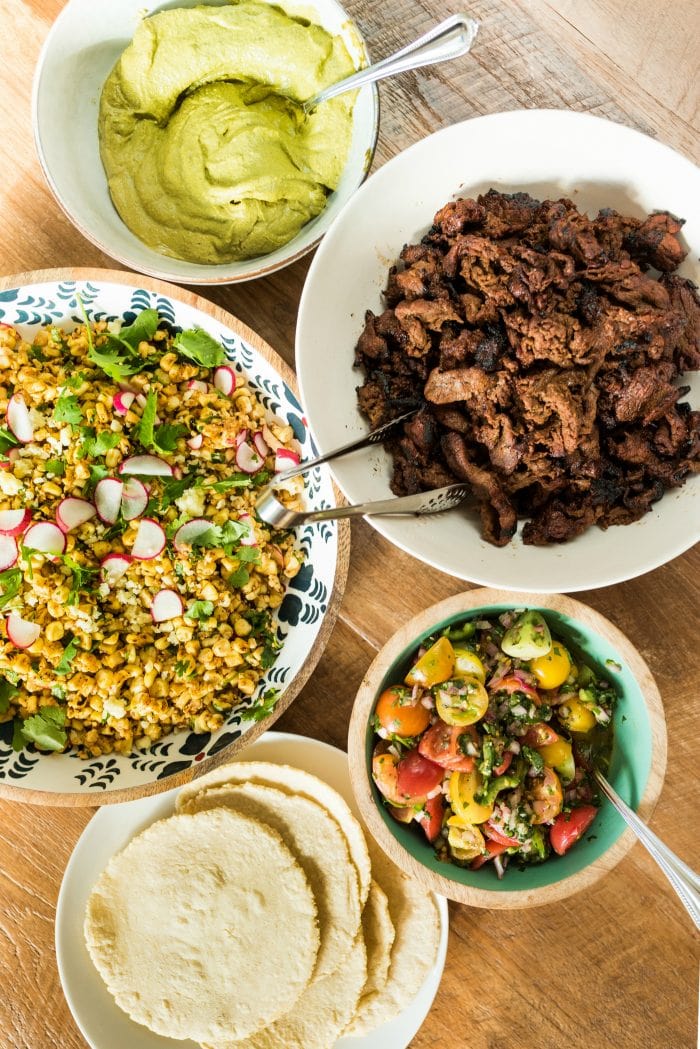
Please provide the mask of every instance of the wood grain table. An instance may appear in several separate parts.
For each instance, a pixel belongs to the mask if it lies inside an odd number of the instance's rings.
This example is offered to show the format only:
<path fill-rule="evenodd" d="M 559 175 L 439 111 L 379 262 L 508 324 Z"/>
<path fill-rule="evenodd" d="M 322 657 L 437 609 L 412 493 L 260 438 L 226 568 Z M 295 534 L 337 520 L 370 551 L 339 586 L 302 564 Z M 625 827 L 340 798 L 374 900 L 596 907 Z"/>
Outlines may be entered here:
<path fill-rule="evenodd" d="M 451 932 L 446 971 L 432 1010 L 413 1044 L 418 1049 L 689 1049 L 694 1044 L 697 1009 L 696 952 L 688 918 L 647 855 L 639 846 L 595 888 L 547 908 L 507 913 L 451 906 Z M 467 117 L 522 107 L 569 108 L 603 115 L 646 131 L 698 162 L 700 7 L 692 0 L 475 0 L 467 6 L 483 25 L 474 55 L 446 67 L 423 70 L 381 85 L 381 127 L 375 167 L 429 132 Z M 2 802 L 0 810 L 0 1049 L 76 1049 L 85 1045 L 61 996 L 53 945 L 54 909 L 64 866 L 91 813 Z M 665 705 L 669 738 L 668 772 L 652 826 L 684 858 L 697 864 L 697 714 L 700 674 L 700 547 L 642 578 L 578 596 L 611 619 L 633 639 L 655 674 Z M 350 577 L 340 618 L 316 673 L 277 727 L 345 746 L 349 714 L 356 688 L 376 649 L 410 616 L 428 604 L 464 589 L 466 585 L 428 568 L 395 549 L 362 522 L 354 525 Z M 59 266 L 114 267 L 114 263 L 84 240 L 63 216 L 43 181 L 32 143 L 29 102 L 34 64 L 49 27 L 62 6 L 60 0 L 0 0 L 3 43 L 1 62 L 0 270 L 3 274 Z M 295 315 L 308 264 L 306 260 L 268 279 L 205 293 L 254 328 L 292 364 Z M 461 6 L 458 0 L 350 0 L 345 4 L 366 35 L 373 55 L 386 54 Z"/>

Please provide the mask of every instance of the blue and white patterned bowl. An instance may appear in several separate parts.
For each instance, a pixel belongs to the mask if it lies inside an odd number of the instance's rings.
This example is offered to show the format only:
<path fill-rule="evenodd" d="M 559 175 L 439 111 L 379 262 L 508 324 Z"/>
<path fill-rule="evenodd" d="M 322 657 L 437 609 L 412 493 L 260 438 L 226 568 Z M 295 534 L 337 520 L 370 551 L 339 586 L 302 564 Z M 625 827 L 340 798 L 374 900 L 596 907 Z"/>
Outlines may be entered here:
<path fill-rule="evenodd" d="M 221 729 L 214 734 L 175 733 L 154 744 L 149 750 L 85 760 L 71 754 L 50 754 L 26 749 L 16 754 L 11 745 L 11 722 L 0 726 L 0 796 L 48 804 L 97 805 L 146 795 L 177 786 L 226 751 L 227 758 L 258 736 L 286 709 L 313 671 L 337 616 L 347 571 L 348 529 L 334 522 L 300 527 L 296 539 L 303 556 L 303 568 L 291 582 L 276 618 L 276 631 L 282 647 L 274 665 L 267 671 L 247 706 L 234 709 Z M 269 413 L 287 420 L 302 448 L 302 460 L 316 454 L 296 392 L 292 370 L 254 332 L 223 310 L 182 289 L 125 272 L 92 270 L 57 270 L 0 279 L 0 322 L 14 326 L 29 340 L 42 324 L 75 325 L 81 323 L 78 294 L 91 321 L 121 318 L 129 324 L 136 313 L 150 306 L 177 328 L 201 327 L 221 342 L 236 371 L 243 375 Z M 317 468 L 306 476 L 306 501 L 311 509 L 335 505 L 334 489 L 327 471 Z M 245 713 L 261 694 L 273 688 L 280 692 L 273 711 L 258 722 Z"/>

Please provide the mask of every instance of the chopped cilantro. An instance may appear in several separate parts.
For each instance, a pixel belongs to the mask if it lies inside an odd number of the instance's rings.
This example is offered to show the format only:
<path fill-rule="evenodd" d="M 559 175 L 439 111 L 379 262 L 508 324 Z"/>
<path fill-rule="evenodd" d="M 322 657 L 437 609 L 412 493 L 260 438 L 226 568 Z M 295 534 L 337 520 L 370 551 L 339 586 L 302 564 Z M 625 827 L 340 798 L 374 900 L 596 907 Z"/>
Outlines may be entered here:
<path fill-rule="evenodd" d="M 63 750 L 67 741 L 67 735 L 63 727 L 66 719 L 66 713 L 63 708 L 56 706 L 47 706 L 39 708 L 39 713 L 24 720 L 21 726 L 21 734 L 26 742 L 33 742 L 37 748 L 42 750 L 59 751 Z"/>
<path fill-rule="evenodd" d="M 155 427 L 155 422 L 157 410 L 157 393 L 151 389 L 148 394 L 141 418 L 136 428 L 136 437 L 145 449 L 152 449 L 160 453 L 171 453 L 177 450 L 177 440 L 190 432 L 184 424 L 162 424 Z"/>
<path fill-rule="evenodd" d="M 4 714 L 8 711 L 11 700 L 18 695 L 20 690 L 13 684 L 4 677 L 0 677 L 0 714 Z"/>
<path fill-rule="evenodd" d="M 212 368 L 222 365 L 225 359 L 224 350 L 220 343 L 202 329 L 196 327 L 178 333 L 173 342 L 173 350 L 194 361 L 203 367 Z"/>
<path fill-rule="evenodd" d="M 72 576 L 71 586 L 67 600 L 67 605 L 75 605 L 78 601 L 80 592 L 90 591 L 92 583 L 99 570 L 81 565 L 75 561 L 68 555 L 63 554 L 62 557 L 63 562 L 70 569 Z"/>
<path fill-rule="evenodd" d="M 79 389 L 87 379 L 86 375 L 82 372 L 78 372 L 65 378 L 65 385 L 72 389 Z"/>
<path fill-rule="evenodd" d="M 259 696 L 251 706 L 241 712 L 242 720 L 258 722 L 262 720 L 272 713 L 279 698 L 280 694 L 278 689 L 270 689 Z"/>
<path fill-rule="evenodd" d="M 195 669 L 193 668 L 188 660 L 184 660 L 175 662 L 175 672 L 178 677 L 187 677 L 185 678 L 193 677 L 195 673 Z"/>
<path fill-rule="evenodd" d="M 529 764 L 538 775 L 544 772 L 544 759 L 537 751 L 525 745 L 522 748 L 523 754 Z"/>
<path fill-rule="evenodd" d="M 184 564 L 180 561 L 174 561 L 174 570 L 177 577 L 182 580 L 185 576 L 185 568 Z"/>
<path fill-rule="evenodd" d="M 251 534 L 250 526 L 243 522 L 229 520 L 222 526 L 212 525 L 192 541 L 192 547 L 215 547 L 223 549 L 229 556 L 232 552 L 234 546 L 239 543 L 241 539 Z"/>
<path fill-rule="evenodd" d="M 43 464 L 45 472 L 54 476 L 63 476 L 65 473 L 65 462 L 61 460 L 56 459 L 52 460 L 49 460 Z"/>
<path fill-rule="evenodd" d="M 247 487 L 251 486 L 253 479 L 253 475 L 239 473 L 216 482 L 208 482 L 204 487 L 211 487 L 215 492 L 220 493 L 233 489 Z"/>
<path fill-rule="evenodd" d="M 16 447 L 19 443 L 16 437 L 6 428 L 0 426 L 0 456 L 6 457 L 6 453 L 12 448 Z"/>
<path fill-rule="evenodd" d="M 63 654 L 59 663 L 55 668 L 55 673 L 62 676 L 70 673 L 71 663 L 77 653 L 79 646 L 77 639 L 72 637 L 64 649 Z"/>
<path fill-rule="evenodd" d="M 22 581 L 22 571 L 18 568 L 10 568 L 0 573 L 0 584 L 2 587 L 2 594 L 0 597 L 0 609 L 16 596 L 19 591 Z"/>
<path fill-rule="evenodd" d="M 280 644 L 275 638 L 269 637 L 264 646 L 260 662 L 260 666 L 264 669 L 269 669 L 274 663 L 280 648 Z"/>
<path fill-rule="evenodd" d="M 134 358 L 132 349 L 129 344 L 111 336 L 100 350 L 95 345 L 93 335 L 81 296 L 77 295 L 77 299 L 84 322 L 88 347 L 88 359 L 117 383 L 138 372 L 142 369 L 143 363 L 139 357 Z M 124 357 L 122 352 L 124 348 L 132 355 Z"/>
<path fill-rule="evenodd" d="M 90 464 L 89 468 L 90 474 L 84 489 L 84 494 L 87 498 L 92 494 L 98 482 L 109 474 L 107 467 L 101 464 Z"/>
<path fill-rule="evenodd" d="M 195 474 L 190 473 L 178 479 L 170 479 L 163 482 L 160 503 L 160 509 L 165 510 L 188 489 L 198 484 L 198 479 Z"/>
<path fill-rule="evenodd" d="M 52 696 L 60 701 L 65 701 L 67 695 L 66 690 L 63 686 L 57 684 L 57 685 L 52 686 L 51 691 Z"/>
<path fill-rule="evenodd" d="M 92 426 L 80 427 L 81 439 L 76 455 L 78 459 L 93 458 L 105 455 L 107 451 L 115 447 L 121 439 L 122 434 L 109 431 L 102 431 L 98 434 Z"/>
<path fill-rule="evenodd" d="M 120 339 L 136 351 L 142 341 L 150 342 L 155 334 L 158 327 L 159 319 L 157 311 L 153 309 L 143 309 L 135 318 L 132 324 L 122 328 L 119 334 Z"/>
<path fill-rule="evenodd" d="M 29 349 L 28 354 L 29 358 L 35 360 L 39 361 L 41 363 L 45 363 L 47 359 L 45 355 L 39 347 L 33 344 Z M 52 341 L 57 341 L 53 339 L 53 332 L 57 329 L 52 329 Z"/>
<path fill-rule="evenodd" d="M 242 546 L 236 551 L 236 555 L 240 562 L 249 563 L 259 563 L 261 559 L 260 550 L 256 547 L 246 546 Z"/>
<path fill-rule="evenodd" d="M 184 617 L 195 620 L 205 620 L 210 618 L 214 611 L 214 605 L 212 601 L 206 600 L 196 600 L 188 606 Z"/>
<path fill-rule="evenodd" d="M 227 577 L 227 584 L 233 588 L 240 588 L 246 585 L 250 579 L 250 573 L 242 564 Z"/>
<path fill-rule="evenodd" d="M 63 391 L 59 396 L 54 409 L 53 418 L 56 422 L 63 423 L 67 423 L 73 426 L 78 426 L 82 422 L 83 414 L 75 394 L 67 394 Z"/>

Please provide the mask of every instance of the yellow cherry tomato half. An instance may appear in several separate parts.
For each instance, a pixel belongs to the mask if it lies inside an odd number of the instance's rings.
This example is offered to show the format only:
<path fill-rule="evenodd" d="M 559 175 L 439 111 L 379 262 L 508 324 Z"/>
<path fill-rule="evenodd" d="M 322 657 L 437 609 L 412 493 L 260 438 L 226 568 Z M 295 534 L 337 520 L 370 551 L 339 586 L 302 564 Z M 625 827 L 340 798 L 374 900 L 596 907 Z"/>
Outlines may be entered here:
<path fill-rule="evenodd" d="M 450 804 L 454 814 L 462 824 L 480 824 L 485 822 L 492 816 L 494 805 L 483 805 L 474 800 L 474 795 L 482 786 L 482 778 L 479 772 L 475 769 L 470 772 L 453 772 L 450 777 L 449 786 L 449 796 Z"/>
<path fill-rule="evenodd" d="M 568 784 L 573 780 L 575 773 L 575 765 L 571 745 L 565 738 L 560 738 L 554 742 L 537 748 L 544 761 L 545 765 L 555 769 L 564 784 Z"/>
<path fill-rule="evenodd" d="M 448 843 L 452 854 L 456 859 L 466 862 L 482 854 L 485 846 L 483 834 L 476 825 L 464 823 L 453 816 L 448 819 Z"/>
<path fill-rule="evenodd" d="M 435 690 L 436 709 L 441 719 L 448 725 L 465 727 L 475 723 L 481 719 L 487 711 L 489 700 L 488 694 L 482 682 L 476 677 L 472 675 L 467 675 L 447 682 Z"/>
<path fill-rule="evenodd" d="M 557 717 L 559 721 L 569 732 L 579 734 L 586 734 L 594 728 L 596 721 L 592 711 L 576 697 L 567 698 L 557 709 Z"/>
<path fill-rule="evenodd" d="M 411 702 L 411 694 L 404 686 L 392 686 L 384 691 L 379 698 L 375 711 L 381 726 L 390 733 L 405 737 L 420 736 L 430 723 L 430 711 L 417 700 Z"/>
<path fill-rule="evenodd" d="M 486 678 L 486 671 L 483 663 L 477 654 L 469 649 L 461 647 L 454 647 L 455 663 L 455 675 L 461 677 L 468 675 L 475 677 L 483 684 Z"/>
<path fill-rule="evenodd" d="M 397 769 L 398 759 L 393 753 L 384 750 L 380 743 L 375 749 L 372 762 L 372 777 L 378 789 L 391 805 L 401 807 L 405 806 L 406 799 L 399 794 L 397 780 Z"/>
<path fill-rule="evenodd" d="M 446 681 L 453 675 L 455 663 L 455 656 L 453 646 L 447 637 L 442 637 L 421 656 L 405 677 L 405 683 L 411 686 L 418 685 L 429 687 Z"/>
<path fill-rule="evenodd" d="M 551 768 L 545 766 L 543 775 L 538 777 L 534 780 L 530 795 L 533 809 L 532 824 L 538 824 L 551 823 L 561 811 L 563 803 L 563 793 L 561 783 L 555 771 Z"/>
<path fill-rule="evenodd" d="M 541 688 L 548 690 L 557 688 L 565 682 L 571 672 L 572 664 L 570 657 L 567 651 L 560 643 L 555 641 L 549 653 L 531 660 L 529 664 L 529 669 L 536 677 Z"/>

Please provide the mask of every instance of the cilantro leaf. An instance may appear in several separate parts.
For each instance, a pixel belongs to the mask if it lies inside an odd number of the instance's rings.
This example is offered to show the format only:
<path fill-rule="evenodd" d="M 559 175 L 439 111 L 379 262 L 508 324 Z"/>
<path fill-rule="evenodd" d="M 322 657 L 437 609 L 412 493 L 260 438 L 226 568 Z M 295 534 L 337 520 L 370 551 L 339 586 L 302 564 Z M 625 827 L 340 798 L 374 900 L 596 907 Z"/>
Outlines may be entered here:
<path fill-rule="evenodd" d="M 182 437 L 186 436 L 189 432 L 188 427 L 183 424 L 180 423 L 176 424 L 161 424 L 156 429 L 153 438 L 154 447 L 160 452 L 169 453 L 177 451 L 177 440 Z"/>
<path fill-rule="evenodd" d="M 266 718 L 274 709 L 279 698 L 280 694 L 279 689 L 270 689 L 259 696 L 251 706 L 241 712 L 242 720 L 258 722 Z"/>
<path fill-rule="evenodd" d="M 82 372 L 77 372 L 76 374 L 67 376 L 65 380 L 65 385 L 72 389 L 79 389 L 87 379 L 86 375 Z"/>
<path fill-rule="evenodd" d="M 63 728 L 66 718 L 66 713 L 63 708 L 56 706 L 47 706 L 39 708 L 39 713 L 24 720 L 21 727 L 21 734 L 26 742 L 33 742 L 37 748 L 42 750 L 59 751 L 63 750 L 67 741 L 67 734 Z"/>
<path fill-rule="evenodd" d="M 211 618 L 214 611 L 214 605 L 212 601 L 206 600 L 194 600 L 188 607 L 184 614 L 186 618 L 197 620 L 205 620 Z"/>
<path fill-rule="evenodd" d="M 154 431 L 155 419 L 157 411 L 157 393 L 153 390 L 149 390 L 146 399 L 146 403 L 143 408 L 141 419 L 135 428 L 135 435 L 137 439 L 145 449 L 152 447 L 154 439 Z"/>
<path fill-rule="evenodd" d="M 242 565 L 241 565 L 229 575 L 226 581 L 233 588 L 240 588 L 246 585 L 250 579 L 250 572 Z"/>
<path fill-rule="evenodd" d="M 88 347 L 88 359 L 115 381 L 119 382 L 140 371 L 144 363 L 140 358 L 131 356 L 124 357 L 120 352 L 120 348 L 124 347 L 128 351 L 132 350 L 129 344 L 111 336 L 100 350 L 95 345 L 93 335 L 81 296 L 77 295 L 77 299 L 84 322 Z"/>
<path fill-rule="evenodd" d="M 190 677 L 194 676 L 195 672 L 188 659 L 175 662 L 175 672 L 178 677 Z"/>
<path fill-rule="evenodd" d="M 196 327 L 178 333 L 173 342 L 172 349 L 203 367 L 210 368 L 218 367 L 224 363 L 225 355 L 221 344 L 201 328 Z"/>
<path fill-rule="evenodd" d="M 122 434 L 107 430 L 96 433 L 94 427 L 80 427 L 81 440 L 76 453 L 78 459 L 93 458 L 105 455 L 107 451 L 115 447 L 120 442 Z"/>
<path fill-rule="evenodd" d="M 89 464 L 90 475 L 84 489 L 84 495 L 89 498 L 98 482 L 109 474 L 108 468 L 101 464 Z"/>
<path fill-rule="evenodd" d="M 0 677 L 0 714 L 4 714 L 8 711 L 11 701 L 15 696 L 19 695 L 20 690 L 13 684 L 3 677 Z"/>
<path fill-rule="evenodd" d="M 246 546 L 242 546 L 235 552 L 240 562 L 251 563 L 259 563 L 261 559 L 260 550 L 256 547 Z"/>
<path fill-rule="evenodd" d="M 69 423 L 70 425 L 77 426 L 82 422 L 83 416 L 77 397 L 73 394 L 67 394 L 62 390 L 55 405 L 53 415 L 54 420 L 61 423 Z"/>
<path fill-rule="evenodd" d="M 39 361 L 41 363 L 45 363 L 47 359 L 45 355 L 42 351 L 38 346 L 33 345 L 29 348 L 28 355 L 30 359 Z"/>
<path fill-rule="evenodd" d="M 6 428 L 0 428 L 0 456 L 6 457 L 6 454 L 11 448 L 16 447 L 19 443 L 18 439 Z"/>
<path fill-rule="evenodd" d="M 541 774 L 544 769 L 544 760 L 540 753 L 525 745 L 522 748 L 523 755 L 528 762 L 537 774 Z"/>
<path fill-rule="evenodd" d="M 170 453 L 176 451 L 178 439 L 189 433 L 189 429 L 184 424 L 162 424 L 155 427 L 155 423 L 157 411 L 157 393 L 153 390 L 149 390 L 140 420 L 135 430 L 136 437 L 145 449 L 152 449 L 160 453 Z"/>
<path fill-rule="evenodd" d="M 160 503 L 160 509 L 165 510 L 176 500 L 182 496 L 189 488 L 198 484 L 198 479 L 194 473 L 189 473 L 178 479 L 170 479 L 163 482 Z"/>
<path fill-rule="evenodd" d="M 248 487 L 252 484 L 252 475 L 239 473 L 215 482 L 209 482 L 204 486 L 212 488 L 213 491 L 220 493 L 233 489 Z"/>
<path fill-rule="evenodd" d="M 3 591 L 0 597 L 0 609 L 15 597 L 19 591 L 22 581 L 22 571 L 18 568 L 10 568 L 0 573 L 0 583 Z"/>
<path fill-rule="evenodd" d="M 56 459 L 52 460 L 49 460 L 44 463 L 44 472 L 55 476 L 63 476 L 65 473 L 65 462 L 61 460 Z"/>
<path fill-rule="evenodd" d="M 70 673 L 71 667 L 71 663 L 79 648 L 78 640 L 73 636 L 64 649 L 63 654 L 59 663 L 55 668 L 55 673 L 62 676 Z"/>
<path fill-rule="evenodd" d="M 67 600 L 67 605 L 75 605 L 78 601 L 80 591 L 89 592 L 93 581 L 94 577 L 98 575 L 99 569 L 91 568 L 80 564 L 68 555 L 64 554 L 62 558 L 63 563 L 68 567 L 71 572 L 72 576 L 71 586 Z"/>
<path fill-rule="evenodd" d="M 137 350 L 141 341 L 150 342 L 155 334 L 159 323 L 158 311 L 149 308 L 141 311 L 131 325 L 122 328 L 119 333 L 120 340 Z"/>

